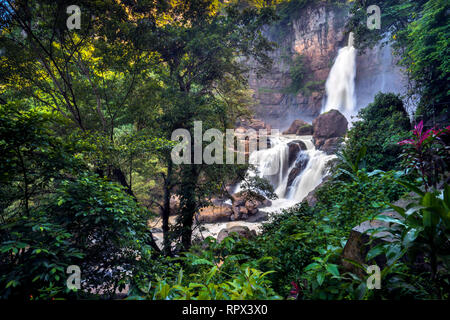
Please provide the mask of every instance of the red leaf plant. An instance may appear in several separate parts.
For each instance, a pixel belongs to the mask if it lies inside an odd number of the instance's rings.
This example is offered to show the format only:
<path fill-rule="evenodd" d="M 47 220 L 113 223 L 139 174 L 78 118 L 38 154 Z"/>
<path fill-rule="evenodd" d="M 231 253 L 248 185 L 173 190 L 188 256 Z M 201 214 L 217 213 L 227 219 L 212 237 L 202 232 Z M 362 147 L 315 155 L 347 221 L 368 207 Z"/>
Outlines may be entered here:
<path fill-rule="evenodd" d="M 436 188 L 438 183 L 445 175 L 449 161 L 449 147 L 445 144 L 441 138 L 441 136 L 450 132 L 450 126 L 439 130 L 434 128 L 424 131 L 423 121 L 422 121 L 416 125 L 413 131 L 413 138 L 398 142 L 399 145 L 406 146 L 403 155 L 406 163 L 406 167 L 415 171 L 421 176 L 427 192 L 432 186 Z"/>

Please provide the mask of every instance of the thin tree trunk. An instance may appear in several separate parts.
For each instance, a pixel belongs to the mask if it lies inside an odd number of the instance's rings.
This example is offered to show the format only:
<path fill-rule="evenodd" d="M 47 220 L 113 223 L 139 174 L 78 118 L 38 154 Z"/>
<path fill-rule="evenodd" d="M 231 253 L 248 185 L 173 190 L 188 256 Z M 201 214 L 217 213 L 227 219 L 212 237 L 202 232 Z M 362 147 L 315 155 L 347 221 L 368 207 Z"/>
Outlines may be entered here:
<path fill-rule="evenodd" d="M 181 220 L 182 228 L 181 239 L 183 248 L 186 252 L 191 246 L 192 233 L 193 219 L 196 212 L 196 187 L 198 176 L 196 165 L 192 164 L 188 165 L 184 168 L 183 182 L 181 187 L 182 191 L 182 199 Z"/>
<path fill-rule="evenodd" d="M 169 233 L 170 231 L 169 225 L 170 209 L 171 188 L 171 184 L 173 164 L 170 158 L 168 161 L 168 168 L 167 175 L 165 179 L 164 188 L 164 201 L 162 213 L 162 223 L 163 235 L 164 255 L 171 255 L 171 246 Z"/>

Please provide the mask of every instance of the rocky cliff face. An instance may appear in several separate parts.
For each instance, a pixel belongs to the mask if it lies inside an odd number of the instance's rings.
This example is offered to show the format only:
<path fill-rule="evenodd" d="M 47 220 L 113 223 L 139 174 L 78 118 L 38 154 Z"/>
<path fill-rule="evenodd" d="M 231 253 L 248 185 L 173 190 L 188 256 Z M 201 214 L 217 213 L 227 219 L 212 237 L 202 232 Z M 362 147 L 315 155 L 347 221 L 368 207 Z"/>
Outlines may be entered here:
<path fill-rule="evenodd" d="M 286 30 L 280 30 L 273 26 L 264 34 L 272 41 L 278 43 L 278 48 L 272 53 L 273 63 L 272 69 L 261 78 L 257 78 L 255 74 L 250 75 L 249 81 L 250 87 L 254 90 L 254 94 L 257 104 L 254 108 L 256 118 L 262 119 L 274 128 L 287 129 L 294 119 L 302 119 L 310 122 L 319 115 L 325 101 L 325 82 L 336 57 L 339 49 L 347 45 L 348 35 L 344 32 L 344 28 L 348 14 L 347 9 L 323 2 L 303 8 L 299 18 L 293 20 Z M 357 57 L 356 95 L 358 108 L 364 107 L 373 100 L 374 95 L 379 91 L 390 92 L 400 92 L 404 87 L 404 79 L 395 64 L 390 48 L 374 48 Z M 297 55 L 302 55 L 307 72 L 307 81 L 316 83 L 312 89 L 305 92 L 292 93 L 287 90 L 292 82 L 290 73 L 293 58 Z"/>
<path fill-rule="evenodd" d="M 255 108 L 256 117 L 261 118 L 276 128 L 286 128 L 294 119 L 300 118 L 311 122 L 320 112 L 325 91 L 323 83 L 319 89 L 308 94 L 298 93 L 287 93 L 286 89 L 291 85 L 290 71 L 292 58 L 299 53 L 305 58 L 305 63 L 311 80 L 324 82 L 327 77 L 335 56 L 344 39 L 343 29 L 345 22 L 345 13 L 332 6 L 324 4 L 320 4 L 303 9 L 300 18 L 293 21 L 288 30 L 280 30 L 273 27 L 265 33 L 271 41 L 277 42 L 278 48 L 272 53 L 273 65 L 272 70 L 259 79 L 253 73 L 250 77 L 249 85 L 254 91 L 258 104 Z M 281 31 L 285 36 L 280 36 Z"/>

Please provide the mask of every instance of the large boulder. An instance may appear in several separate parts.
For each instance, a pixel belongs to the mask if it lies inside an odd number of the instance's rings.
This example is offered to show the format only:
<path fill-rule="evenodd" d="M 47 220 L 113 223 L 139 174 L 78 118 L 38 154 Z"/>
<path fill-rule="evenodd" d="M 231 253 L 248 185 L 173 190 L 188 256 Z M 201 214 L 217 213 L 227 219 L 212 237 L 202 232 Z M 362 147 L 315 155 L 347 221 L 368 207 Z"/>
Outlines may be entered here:
<path fill-rule="evenodd" d="M 233 233 L 237 233 L 239 236 L 244 238 L 249 239 L 255 236 L 256 236 L 256 232 L 254 230 L 250 230 L 247 226 L 242 226 L 236 225 L 238 226 L 233 226 L 228 228 L 222 229 L 217 236 L 217 241 L 218 243 L 222 242 L 225 238 L 229 236 Z"/>
<path fill-rule="evenodd" d="M 323 114 L 322 114 L 313 121 L 313 141 L 317 149 L 321 150 L 329 154 L 334 153 L 339 143 L 345 135 L 348 129 L 348 122 L 343 114 L 336 110 L 332 110 Z"/>
<path fill-rule="evenodd" d="M 225 222 L 230 220 L 230 218 L 233 213 L 231 205 L 223 204 L 219 205 L 214 205 L 202 208 L 196 215 L 197 222 L 212 223 Z"/>
<path fill-rule="evenodd" d="M 348 261 L 356 262 L 363 265 L 366 264 L 365 258 L 369 250 L 380 243 L 385 243 L 394 241 L 393 235 L 386 231 L 378 232 L 374 232 L 375 229 L 380 228 L 385 228 L 389 227 L 390 223 L 378 220 L 368 220 L 355 227 L 351 230 L 349 238 L 347 241 L 342 254 L 342 264 L 345 270 L 349 271 L 360 276 L 365 275 L 364 271 L 357 267 L 352 263 Z M 386 256 L 380 255 L 375 258 L 375 263 L 382 269 L 386 263 Z M 390 217 L 401 220 L 403 219 L 397 212 L 386 212 L 381 214 Z"/>
<path fill-rule="evenodd" d="M 290 134 L 302 136 L 303 135 L 312 135 L 313 133 L 313 126 L 305 121 L 298 119 L 300 120 L 295 120 L 291 125 L 288 130 L 284 131 L 283 134 Z"/>
<path fill-rule="evenodd" d="M 303 141 L 297 140 L 288 143 L 289 151 L 289 157 L 288 161 L 289 163 L 289 167 L 297 160 L 298 156 L 298 154 L 302 151 L 307 150 L 306 144 Z"/>

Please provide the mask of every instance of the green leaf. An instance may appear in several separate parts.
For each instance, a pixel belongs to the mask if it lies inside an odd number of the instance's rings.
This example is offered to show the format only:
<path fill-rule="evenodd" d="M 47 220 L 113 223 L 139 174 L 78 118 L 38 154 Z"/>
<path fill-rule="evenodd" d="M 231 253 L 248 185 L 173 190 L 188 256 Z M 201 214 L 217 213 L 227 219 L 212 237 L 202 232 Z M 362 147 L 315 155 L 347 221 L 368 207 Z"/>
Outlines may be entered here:
<path fill-rule="evenodd" d="M 338 268 L 339 267 L 335 264 L 327 264 L 326 267 L 327 271 L 331 273 L 333 275 L 337 277 L 341 276 L 340 275 Z"/>
<path fill-rule="evenodd" d="M 318 263 L 314 262 L 315 263 L 312 263 L 305 267 L 304 271 L 308 271 L 314 269 L 320 268 L 322 266 Z"/>
<path fill-rule="evenodd" d="M 199 259 L 195 259 L 192 263 L 192 265 L 209 265 L 214 266 L 214 262 L 213 264 L 211 261 L 201 258 Z"/>
<path fill-rule="evenodd" d="M 413 185 L 408 182 L 401 180 L 397 180 L 397 182 L 401 185 L 414 192 L 420 196 L 423 197 L 425 193 L 417 187 Z"/>
<path fill-rule="evenodd" d="M 386 222 L 391 223 L 402 225 L 405 225 L 404 222 L 396 218 L 390 217 L 392 216 L 383 215 L 379 215 L 374 218 L 377 220 Z"/>
<path fill-rule="evenodd" d="M 366 261 L 368 261 L 384 253 L 385 249 L 382 245 L 378 245 L 370 249 L 366 256 Z"/>
<path fill-rule="evenodd" d="M 325 278 L 325 274 L 322 272 L 320 272 L 318 273 L 316 278 L 319 285 L 320 287 L 323 283 Z"/>
<path fill-rule="evenodd" d="M 217 265 L 216 267 L 215 265 L 208 273 L 206 279 L 206 283 L 209 284 L 210 280 L 213 278 L 216 273 L 218 269 Z"/>
<path fill-rule="evenodd" d="M 405 210 L 405 209 L 398 206 L 396 206 L 392 204 L 389 203 L 388 205 L 403 217 L 406 217 Z"/>

